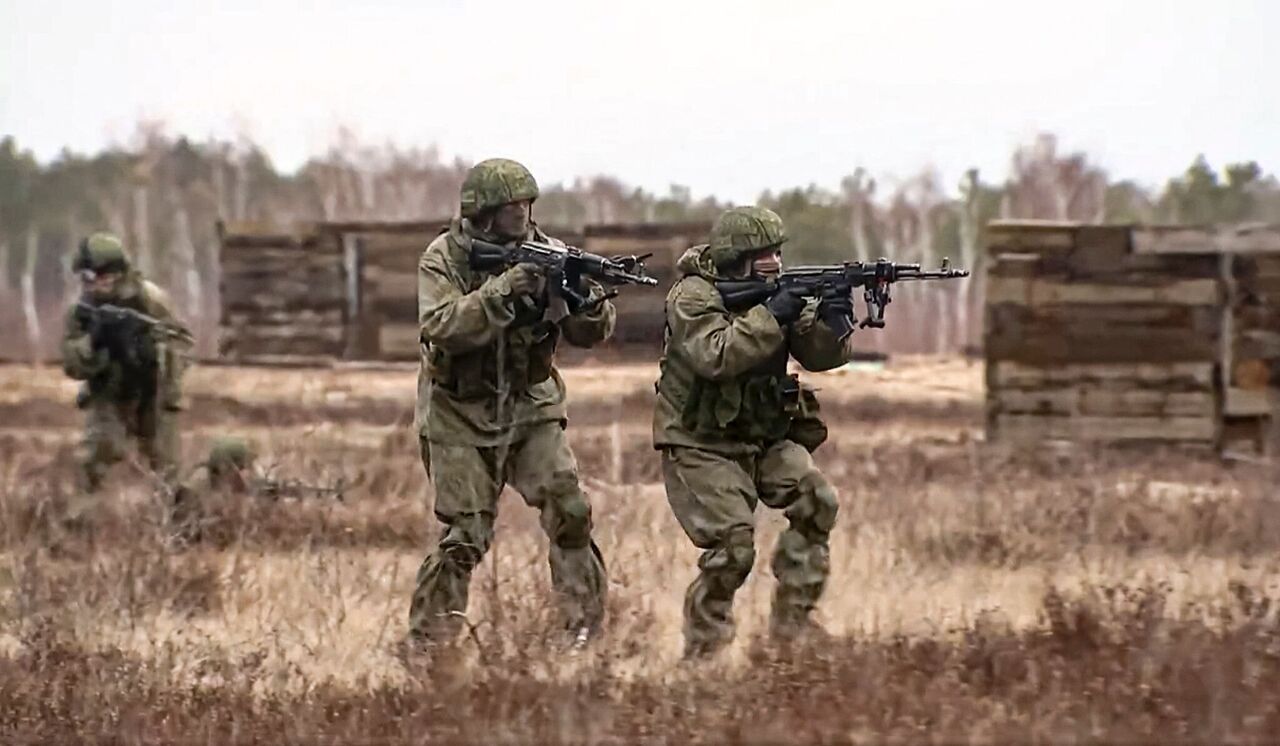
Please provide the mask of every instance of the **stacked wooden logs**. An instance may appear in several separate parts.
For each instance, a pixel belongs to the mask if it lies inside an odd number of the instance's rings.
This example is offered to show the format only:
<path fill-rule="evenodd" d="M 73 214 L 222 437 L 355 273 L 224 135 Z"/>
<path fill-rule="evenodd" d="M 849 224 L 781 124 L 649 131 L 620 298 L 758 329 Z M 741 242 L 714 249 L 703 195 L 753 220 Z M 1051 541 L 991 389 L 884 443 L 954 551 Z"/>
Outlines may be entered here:
<path fill-rule="evenodd" d="M 355 240 L 360 274 L 359 331 L 351 337 L 356 346 L 348 351 L 348 358 L 416 360 L 419 354 L 417 311 L 417 269 L 420 256 L 426 247 L 449 223 L 443 220 L 420 224 L 374 224 L 360 226 L 343 234 L 348 242 Z"/>
<path fill-rule="evenodd" d="M 624 289 L 613 301 L 618 313 L 618 322 L 612 344 L 647 343 L 655 349 L 660 349 L 663 335 L 665 295 L 677 278 L 675 265 L 682 253 L 691 246 L 706 242 L 710 223 L 685 223 L 611 224 L 587 225 L 583 249 L 608 256 L 630 254 L 653 254 L 645 261 L 647 272 L 659 280 L 658 288 L 640 287 Z"/>
<path fill-rule="evenodd" d="M 1013 441 L 1056 439 L 1087 441 L 1173 441 L 1211 443 L 1219 438 L 1221 398 L 1216 373 L 1225 326 L 1220 256 L 1212 253 L 1168 254 L 1135 250 L 1135 230 L 1128 227 L 1003 220 L 989 225 L 986 334 L 989 437 Z"/>
<path fill-rule="evenodd" d="M 221 357 L 236 362 L 282 363 L 298 360 L 335 358 L 343 352 L 346 294 L 341 245 L 314 233 L 291 234 L 262 232 L 221 226 L 221 282 L 222 311 L 219 345 Z"/>

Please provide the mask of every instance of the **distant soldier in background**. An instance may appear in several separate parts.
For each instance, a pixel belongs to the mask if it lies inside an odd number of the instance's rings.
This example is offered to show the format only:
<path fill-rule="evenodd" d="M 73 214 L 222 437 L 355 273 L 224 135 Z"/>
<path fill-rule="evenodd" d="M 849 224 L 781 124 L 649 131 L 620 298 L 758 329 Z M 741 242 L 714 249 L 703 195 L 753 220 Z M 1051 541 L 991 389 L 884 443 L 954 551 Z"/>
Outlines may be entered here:
<path fill-rule="evenodd" d="M 256 450 L 251 442 L 243 438 L 235 436 L 218 436 L 211 444 L 207 458 L 195 466 L 187 481 L 187 486 L 199 494 L 212 491 L 247 492 L 255 485 L 256 481 L 252 475 L 257 459 Z"/>
<path fill-rule="evenodd" d="M 248 439 L 238 436 L 222 435 L 211 442 L 207 458 L 196 464 L 183 482 L 185 488 L 196 496 L 215 492 L 240 493 L 275 499 L 282 498 L 331 497 L 340 501 L 344 499 L 344 479 L 327 484 L 314 484 L 291 478 L 280 477 L 273 468 L 259 469 L 257 446 Z"/>
<path fill-rule="evenodd" d="M 77 406 L 86 412 L 85 429 L 77 457 L 80 483 L 86 494 L 97 490 L 111 465 L 123 459 L 128 439 L 134 438 L 148 465 L 169 488 L 175 487 L 180 457 L 176 415 L 182 408 L 182 379 L 192 341 L 191 333 L 175 316 L 168 294 L 133 269 L 127 252 L 116 236 L 97 232 L 81 242 L 71 264 L 82 284 L 82 295 L 67 313 L 61 350 L 65 374 L 84 383 L 77 398 Z"/>
<path fill-rule="evenodd" d="M 582 645 L 600 628 L 607 584 L 604 561 L 591 536 L 591 509 L 578 481 L 576 462 L 565 437 L 565 386 L 553 363 L 559 340 L 587 348 L 610 337 L 617 313 L 607 299 L 578 308 L 556 321 L 546 315 L 553 291 L 537 264 L 523 263 L 495 272 L 473 269 L 469 258 L 472 238 L 502 245 L 521 240 L 551 241 L 531 219 L 531 208 L 540 191 L 531 173 L 515 160 L 491 159 L 476 164 L 461 186 L 461 216 L 423 251 L 418 267 L 418 303 L 422 354 L 416 415 L 423 462 L 435 488 L 434 513 L 443 526 L 437 547 L 420 566 L 409 615 L 409 646 L 455 637 L 467 605 L 471 573 L 491 545 L 500 491 L 509 481 L 541 515 L 541 525 L 550 540 L 550 570 L 572 644 Z M 584 277 L 581 293 L 603 299 L 603 289 Z"/>
<path fill-rule="evenodd" d="M 177 490 L 172 518 L 177 538 L 186 541 L 198 541 L 208 526 L 208 517 L 201 513 L 211 495 L 246 495 L 274 500 L 282 498 L 332 498 L 340 501 L 344 500 L 344 481 L 340 479 L 330 484 L 310 484 L 299 480 L 279 477 L 272 468 L 259 468 L 258 450 L 253 442 L 240 436 L 222 435 L 211 441 L 207 457 L 192 468 Z"/>
<path fill-rule="evenodd" d="M 665 338 L 654 423 L 654 444 L 659 450 L 669 504 L 686 534 L 703 553 L 698 563 L 700 573 L 688 589 L 684 604 L 686 657 L 697 657 L 717 651 L 734 637 L 733 597 L 746 580 L 755 560 L 754 526 L 756 502 L 784 511 L 790 524 L 780 537 L 771 568 L 777 580 L 770 627 L 774 636 L 785 640 L 823 635 L 810 616 L 826 584 L 829 566 L 828 540 L 837 512 L 836 493 L 816 467 L 810 455 L 827 437 L 812 394 L 787 373 L 788 358 L 793 357 L 806 369 L 820 372 L 847 362 L 846 348 L 832 331 L 837 319 L 853 315 L 850 297 L 834 295 L 810 302 L 787 289 L 742 312 L 728 311 L 714 282 L 721 280 L 774 277 L 780 270 L 782 245 L 787 239 L 782 220 L 769 209 L 739 206 L 721 214 L 712 228 L 709 244 L 690 248 L 676 264 L 681 277 L 667 295 Z"/>

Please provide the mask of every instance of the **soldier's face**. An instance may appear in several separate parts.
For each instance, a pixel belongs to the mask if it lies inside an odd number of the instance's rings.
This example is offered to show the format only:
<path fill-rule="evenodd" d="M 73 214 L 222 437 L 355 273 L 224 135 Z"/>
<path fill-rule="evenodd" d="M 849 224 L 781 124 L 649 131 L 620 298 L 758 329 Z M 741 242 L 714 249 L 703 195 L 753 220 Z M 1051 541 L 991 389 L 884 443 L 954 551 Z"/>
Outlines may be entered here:
<path fill-rule="evenodd" d="M 105 272 L 97 273 L 89 272 L 82 276 L 82 285 L 85 291 L 95 298 L 103 298 L 110 297 L 114 292 L 121 274 L 114 272 Z"/>
<path fill-rule="evenodd" d="M 750 266 L 752 274 L 767 278 L 772 278 L 777 276 L 781 270 L 781 253 L 779 249 L 775 248 L 756 253 L 751 259 Z"/>
<path fill-rule="evenodd" d="M 530 223 L 531 201 L 521 201 L 503 205 L 495 210 L 490 222 L 489 230 L 494 233 L 504 238 L 513 239 L 523 238 L 527 235 Z"/>

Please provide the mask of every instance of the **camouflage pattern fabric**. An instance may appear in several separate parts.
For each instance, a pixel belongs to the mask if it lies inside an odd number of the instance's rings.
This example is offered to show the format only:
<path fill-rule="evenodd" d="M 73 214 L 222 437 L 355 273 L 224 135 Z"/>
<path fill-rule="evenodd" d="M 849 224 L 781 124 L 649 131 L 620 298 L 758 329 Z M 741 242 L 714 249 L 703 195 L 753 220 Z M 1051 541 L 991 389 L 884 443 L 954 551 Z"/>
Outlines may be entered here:
<path fill-rule="evenodd" d="M 662 451 L 662 469 L 670 507 L 690 540 L 703 551 L 698 564 L 700 572 L 686 592 L 684 606 L 686 653 L 691 656 L 713 652 L 729 642 L 734 634 L 732 607 L 735 593 L 747 579 L 754 562 L 755 509 L 757 502 L 784 512 L 789 524 L 779 539 L 771 569 L 777 581 L 770 628 L 775 635 L 786 637 L 803 629 L 824 589 L 829 569 L 828 538 L 838 512 L 835 491 L 817 469 L 808 450 L 787 439 L 767 446 L 762 452 L 731 457 L 700 449 L 675 447 Z"/>
<path fill-rule="evenodd" d="M 816 301 L 810 302 L 797 322 L 783 328 L 762 304 L 737 314 L 728 312 L 713 282 L 721 278 L 704 257 L 705 246 L 689 249 L 677 263 L 677 269 L 683 276 L 668 293 L 666 305 L 667 330 L 660 367 L 653 431 L 655 447 L 677 446 L 701 448 L 728 455 L 758 453 L 762 443 L 732 438 L 725 428 L 698 431 L 686 426 L 688 410 L 696 406 L 700 409 L 709 406 L 691 397 L 696 392 L 715 391 L 720 400 L 711 407 L 725 425 L 734 421 L 745 399 L 737 392 L 762 375 L 783 376 L 788 355 L 808 370 L 819 371 L 838 367 L 848 359 L 846 351 L 833 332 L 816 317 Z"/>
<path fill-rule="evenodd" d="M 127 445 L 130 439 L 136 440 L 138 450 L 148 466 L 168 485 L 174 484 L 179 467 L 179 436 L 176 420 L 172 413 L 166 413 L 136 401 L 117 402 L 100 399 L 90 399 L 85 408 L 85 425 L 77 456 L 81 488 L 87 492 L 96 491 L 112 466 L 125 458 Z"/>
<path fill-rule="evenodd" d="M 578 484 L 576 465 L 564 435 L 566 417 L 564 384 L 553 363 L 558 341 L 589 348 L 611 335 L 617 314 L 611 302 L 552 323 L 546 317 L 546 291 L 529 296 L 513 293 L 505 275 L 474 271 L 469 264 L 470 237 L 493 240 L 463 218 L 428 246 L 420 259 L 418 296 L 422 351 L 416 419 L 425 465 L 435 488 L 435 513 L 443 528 L 437 548 L 423 563 L 410 611 L 410 639 L 444 639 L 458 630 L 455 612 L 465 612 L 470 573 L 490 545 L 499 491 L 510 481 L 529 505 L 541 511 L 542 525 L 551 540 L 550 558 L 552 578 L 570 628 L 597 628 L 603 613 L 605 570 L 599 551 L 590 539 L 590 507 Z M 529 238 L 552 241 L 534 226 Z"/>
<path fill-rule="evenodd" d="M 179 451 L 176 415 L 183 408 L 182 387 L 188 348 L 175 342 L 153 339 L 159 371 L 154 380 L 131 380 L 135 374 L 125 369 L 104 349 L 93 347 L 89 328 L 73 307 L 67 312 L 61 348 L 64 372 L 74 379 L 85 381 L 78 403 L 86 412 L 86 424 L 78 459 L 82 487 L 89 492 L 97 489 L 110 466 L 123 458 L 128 440 L 134 437 L 147 462 L 167 484 L 173 484 L 177 474 Z M 141 278 L 136 272 L 128 271 L 122 275 L 109 302 L 151 316 L 184 331 L 186 327 L 176 319 L 168 295 L 157 286 Z"/>
<path fill-rule="evenodd" d="M 77 272 L 88 270 L 96 272 L 127 272 L 131 265 L 131 260 L 127 251 L 118 237 L 108 233 L 97 232 L 82 240 L 72 261 L 72 269 Z"/>
<path fill-rule="evenodd" d="M 690 657 L 714 652 L 733 638 L 732 598 L 748 577 L 754 562 L 754 513 L 757 502 L 785 511 L 790 526 L 782 537 L 771 567 L 778 582 L 771 620 L 771 631 L 782 638 L 798 635 L 812 624 L 809 617 L 822 592 L 828 572 L 828 538 L 838 509 L 834 490 L 816 469 L 809 451 L 822 441 L 810 435 L 816 430 L 824 434 L 811 393 L 801 393 L 799 404 L 808 403 L 801 421 L 806 438 L 795 434 L 794 424 L 778 423 L 778 399 L 760 392 L 778 391 L 785 380 L 788 355 L 809 370 L 826 370 L 845 363 L 847 353 L 832 331 L 816 318 L 816 303 L 809 303 L 798 321 L 783 328 L 761 304 L 738 314 L 727 311 L 714 284 L 722 271 L 701 245 L 686 252 L 677 265 L 682 277 L 668 294 L 666 306 L 667 329 L 654 418 L 654 444 L 662 453 L 663 476 L 670 506 L 688 537 L 703 551 L 697 577 L 687 591 L 684 608 L 686 652 Z"/>
<path fill-rule="evenodd" d="M 464 179 L 461 189 L 460 215 L 465 218 L 475 218 L 484 211 L 517 201 L 535 201 L 539 195 L 539 189 L 535 179 L 524 165 L 509 159 L 495 158 L 482 161 L 473 166 Z"/>
<path fill-rule="evenodd" d="M 759 250 L 782 246 L 788 239 L 783 221 L 776 213 L 764 207 L 746 206 L 732 208 L 721 213 L 713 225 L 706 251 L 706 257 L 713 265 L 723 268 L 740 261 L 744 255 Z"/>
<path fill-rule="evenodd" d="M 419 327 L 423 342 L 415 419 L 420 434 L 427 439 L 492 447 L 511 438 L 512 432 L 547 422 L 561 422 L 566 417 L 564 384 L 554 366 L 554 353 L 561 339 L 574 346 L 590 347 L 610 337 L 616 323 L 616 309 L 607 301 L 589 312 L 568 316 L 554 324 L 542 319 L 547 299 L 514 296 L 504 276 L 471 269 L 468 261 L 471 235 L 490 240 L 464 220 L 455 220 L 449 231 L 433 240 L 420 259 L 418 270 Z M 534 226 L 529 238 L 542 241 L 553 241 Z"/>
<path fill-rule="evenodd" d="M 591 538 L 591 507 L 579 486 L 576 465 L 562 427 L 557 423 L 546 423 L 528 430 L 524 438 L 505 447 L 479 447 L 422 440 L 423 458 L 436 492 L 434 514 L 444 526 L 436 548 L 421 565 L 410 609 L 410 637 L 434 640 L 451 638 L 461 625 L 458 614 L 465 613 L 471 572 L 491 546 L 499 493 L 508 482 L 520 493 L 527 505 L 540 511 L 540 525 L 550 540 L 549 559 L 551 578 L 567 629 L 597 629 L 602 621 L 607 580 L 602 555 Z"/>

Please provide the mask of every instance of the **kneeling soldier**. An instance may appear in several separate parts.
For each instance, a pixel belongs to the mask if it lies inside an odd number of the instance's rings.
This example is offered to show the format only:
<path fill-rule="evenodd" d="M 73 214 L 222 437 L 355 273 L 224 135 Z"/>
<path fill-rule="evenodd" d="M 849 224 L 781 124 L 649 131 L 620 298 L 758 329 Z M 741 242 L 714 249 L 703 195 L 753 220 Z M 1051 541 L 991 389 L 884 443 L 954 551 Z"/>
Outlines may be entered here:
<path fill-rule="evenodd" d="M 836 493 L 814 464 L 810 453 L 827 437 L 812 394 L 786 373 L 789 356 L 812 371 L 828 370 L 847 362 L 845 347 L 825 320 L 852 314 L 850 298 L 831 296 L 812 303 L 786 289 L 747 310 L 729 312 L 716 286 L 716 281 L 777 275 L 786 236 L 781 218 L 767 208 L 737 207 L 723 213 L 712 228 L 709 244 L 690 248 L 677 263 L 681 277 L 666 297 L 666 332 L 654 422 L 654 446 L 659 449 L 669 504 L 686 534 L 703 553 L 698 563 L 700 573 L 687 591 L 684 604 L 686 656 L 708 655 L 728 643 L 734 635 L 732 606 L 735 594 L 748 577 L 755 559 L 754 513 L 757 502 L 783 511 L 790 524 L 781 536 L 771 567 L 778 583 L 769 627 L 774 635 L 788 640 L 819 630 L 809 617 L 824 588 L 828 572 L 828 538 L 837 513 Z"/>

